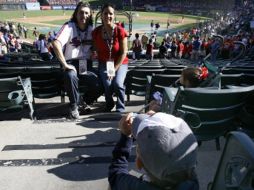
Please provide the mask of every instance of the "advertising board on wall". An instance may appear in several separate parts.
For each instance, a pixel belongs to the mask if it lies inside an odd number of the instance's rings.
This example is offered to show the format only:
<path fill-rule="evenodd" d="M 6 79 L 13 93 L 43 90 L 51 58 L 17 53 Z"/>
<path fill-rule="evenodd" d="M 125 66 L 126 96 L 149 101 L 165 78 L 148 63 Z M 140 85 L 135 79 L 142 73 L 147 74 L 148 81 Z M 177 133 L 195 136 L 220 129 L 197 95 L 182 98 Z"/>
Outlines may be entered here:
<path fill-rule="evenodd" d="M 37 3 L 26 3 L 26 9 L 29 10 L 40 10 L 40 5 L 37 1 Z"/>

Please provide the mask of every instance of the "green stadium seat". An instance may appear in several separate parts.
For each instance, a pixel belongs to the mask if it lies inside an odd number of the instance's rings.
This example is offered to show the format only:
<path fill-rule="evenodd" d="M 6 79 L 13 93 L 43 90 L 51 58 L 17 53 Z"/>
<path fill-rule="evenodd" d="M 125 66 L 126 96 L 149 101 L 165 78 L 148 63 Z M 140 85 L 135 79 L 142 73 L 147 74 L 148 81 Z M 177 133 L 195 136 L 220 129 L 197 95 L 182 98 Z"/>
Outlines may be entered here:
<path fill-rule="evenodd" d="M 219 190 L 240 189 L 247 189 L 251 190 L 254 186 L 253 184 L 254 178 L 254 144 L 252 140 L 246 134 L 239 132 L 234 131 L 229 133 L 226 138 L 226 143 L 221 156 L 214 178 L 212 182 L 208 184 L 208 190 Z"/>
<path fill-rule="evenodd" d="M 162 111 L 177 116 L 182 117 L 189 125 L 193 131 L 199 142 L 215 139 L 216 143 L 217 149 L 220 149 L 219 141 L 219 137 L 225 135 L 227 132 L 238 128 L 240 126 L 234 121 L 246 103 L 247 99 L 254 93 L 254 86 L 250 86 L 248 87 L 239 87 L 231 89 L 224 89 L 202 88 L 185 88 L 181 87 L 177 88 L 165 88 L 164 95 L 163 93 Z"/>
<path fill-rule="evenodd" d="M 0 92 L 0 110 L 1 112 L 5 112 L 22 109 L 27 104 L 30 110 L 30 116 L 32 120 L 33 118 L 34 111 L 33 106 L 33 96 L 31 88 L 31 83 L 30 78 L 21 79 L 21 77 L 17 76 L 19 77 L 7 78 L 1 78 L 0 81 L 0 87 L 1 85 Z"/>

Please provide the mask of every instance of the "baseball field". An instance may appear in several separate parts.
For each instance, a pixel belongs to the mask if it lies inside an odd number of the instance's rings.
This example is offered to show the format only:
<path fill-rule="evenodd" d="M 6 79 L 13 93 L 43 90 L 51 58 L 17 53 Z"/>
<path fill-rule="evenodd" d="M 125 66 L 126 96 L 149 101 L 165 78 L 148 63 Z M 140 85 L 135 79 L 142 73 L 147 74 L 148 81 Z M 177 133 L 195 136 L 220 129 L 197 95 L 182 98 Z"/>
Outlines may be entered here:
<path fill-rule="evenodd" d="M 17 10 L 15 11 L 1 11 L 0 14 L 1 21 L 8 21 L 18 24 L 25 25 L 28 29 L 28 37 L 33 40 L 32 37 L 32 32 L 35 26 L 39 32 L 47 34 L 50 31 L 55 31 L 57 32 L 61 25 L 70 19 L 73 12 L 73 10 L 51 10 L 31 11 L 27 11 Z M 169 33 L 170 32 L 176 31 L 184 28 L 188 28 L 192 27 L 205 20 L 209 19 L 209 18 L 190 15 L 174 14 L 168 13 L 150 12 L 146 12 L 128 11 L 127 13 L 132 15 L 133 20 L 132 25 L 133 33 L 139 32 L 140 33 L 147 33 L 151 32 L 150 23 L 152 19 L 155 23 L 159 23 L 160 27 L 158 31 L 159 35 L 162 35 L 168 30 L 167 25 L 167 21 L 170 21 Z M 126 30 L 128 31 L 129 27 L 129 22 L 126 16 L 122 15 L 119 11 L 116 16 L 116 21 L 123 22 L 125 23 Z M 93 14 L 94 18 L 98 12 L 94 10 Z M 99 25 L 100 19 L 99 18 L 95 25 Z"/>

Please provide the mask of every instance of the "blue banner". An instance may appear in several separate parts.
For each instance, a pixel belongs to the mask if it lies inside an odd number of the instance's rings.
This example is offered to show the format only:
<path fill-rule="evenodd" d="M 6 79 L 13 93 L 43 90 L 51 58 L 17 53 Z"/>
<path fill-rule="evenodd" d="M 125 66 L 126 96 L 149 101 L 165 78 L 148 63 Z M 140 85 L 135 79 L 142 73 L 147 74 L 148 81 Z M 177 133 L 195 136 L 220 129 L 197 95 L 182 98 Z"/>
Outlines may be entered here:
<path fill-rule="evenodd" d="M 75 10 L 76 6 L 77 5 L 65 5 L 63 6 L 65 10 Z"/>
<path fill-rule="evenodd" d="M 59 5 L 54 5 L 56 6 L 52 6 L 52 10 L 62 10 L 63 7 Z"/>

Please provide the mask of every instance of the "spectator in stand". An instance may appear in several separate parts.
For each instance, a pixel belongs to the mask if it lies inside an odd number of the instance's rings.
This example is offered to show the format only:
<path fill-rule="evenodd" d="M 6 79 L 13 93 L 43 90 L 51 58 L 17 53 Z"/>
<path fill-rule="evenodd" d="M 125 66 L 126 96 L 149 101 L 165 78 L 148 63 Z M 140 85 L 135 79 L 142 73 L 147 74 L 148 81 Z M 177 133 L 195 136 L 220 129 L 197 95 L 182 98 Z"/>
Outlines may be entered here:
<path fill-rule="evenodd" d="M 230 52 L 232 51 L 233 47 L 233 42 L 232 44 L 231 39 L 230 37 L 226 37 L 226 38 L 223 44 L 221 52 L 222 58 L 227 59 L 231 58 L 230 57 Z"/>
<path fill-rule="evenodd" d="M 52 54 L 49 52 L 48 47 L 46 36 L 45 34 L 41 34 L 39 35 L 38 50 L 39 52 L 42 59 L 42 60 L 47 61 L 51 60 L 52 58 Z"/>
<path fill-rule="evenodd" d="M 134 56 L 134 60 L 135 59 L 139 60 L 140 58 L 140 57 L 142 50 L 142 45 L 140 40 L 139 39 L 139 34 L 137 33 L 136 32 L 135 37 L 137 39 L 133 40 L 132 47 L 133 52 Z"/>
<path fill-rule="evenodd" d="M 210 48 L 211 58 L 211 63 L 214 64 L 216 63 L 216 61 L 220 48 L 220 43 L 218 39 L 216 38 L 214 38 Z"/>
<path fill-rule="evenodd" d="M 62 66 L 64 71 L 64 82 L 65 88 L 69 97 L 70 105 L 70 117 L 74 119 L 79 119 L 79 111 L 81 112 L 85 111 L 86 112 L 92 109 L 85 103 L 80 95 L 78 87 L 79 79 L 82 80 L 82 76 L 86 71 L 87 66 L 91 61 L 92 32 L 93 28 L 92 15 L 92 11 L 87 3 L 79 2 L 76 7 L 70 21 L 66 22 L 59 31 L 54 40 L 52 44 L 56 55 Z M 62 51 L 64 47 L 64 52 Z"/>
<path fill-rule="evenodd" d="M 121 118 L 119 125 L 121 136 L 113 151 L 113 158 L 110 166 L 108 179 L 112 190 L 160 190 L 164 189 L 191 190 L 198 190 L 199 186 L 196 173 L 197 155 L 197 142 L 193 133 L 184 120 L 165 113 L 151 111 L 146 114 L 138 114 L 133 120 L 133 113 L 129 113 Z M 136 166 L 139 170 L 143 169 L 147 173 L 139 178 L 131 175 L 128 170 L 128 159 L 130 156 L 133 142 L 134 142 L 133 138 L 137 141 L 136 152 Z"/>
<path fill-rule="evenodd" d="M 178 46 L 177 50 L 178 48 L 178 57 L 181 59 L 183 55 L 184 48 L 184 44 L 183 44 L 182 40 L 179 40 Z"/>
<path fill-rule="evenodd" d="M 201 44 L 199 40 L 199 36 L 196 36 L 192 44 L 192 48 L 191 59 L 195 61 L 198 61 L 199 57 L 199 53 L 200 47 Z"/>
<path fill-rule="evenodd" d="M 8 53 L 8 46 L 7 41 L 6 41 L 3 33 L 1 31 L 0 34 L 0 42 L 1 50 L 0 54 L 4 55 Z"/>
<path fill-rule="evenodd" d="M 177 45 L 175 40 L 173 40 L 170 48 L 171 48 L 171 56 L 172 58 L 176 58 L 177 49 Z"/>
<path fill-rule="evenodd" d="M 98 56 L 99 66 L 98 65 L 99 72 L 105 91 L 106 106 L 104 110 L 106 112 L 111 112 L 115 105 L 113 97 L 113 94 L 115 94 L 117 98 L 116 107 L 116 112 L 125 112 L 125 87 L 124 83 L 128 68 L 128 62 L 127 53 L 128 49 L 127 44 L 127 38 L 128 34 L 122 27 L 114 24 L 115 18 L 115 7 L 111 4 L 106 4 L 101 8 L 101 13 L 102 25 L 101 25 L 94 29 L 93 34 L 94 45 Z"/>
<path fill-rule="evenodd" d="M 206 50 L 208 47 L 207 48 L 208 44 L 206 40 L 206 39 L 203 39 L 200 47 L 200 51 L 199 55 L 202 60 L 205 56 L 206 58 Z"/>
<path fill-rule="evenodd" d="M 17 36 L 15 42 L 15 48 L 17 52 L 21 52 L 22 48 L 21 43 L 22 45 L 22 41 L 19 36 Z"/>
<path fill-rule="evenodd" d="M 48 42 L 52 42 L 54 40 L 55 36 L 55 34 L 54 36 L 50 30 L 48 33 L 48 38 L 47 36 Z"/>
<path fill-rule="evenodd" d="M 167 58 L 168 56 L 167 48 L 165 44 L 166 44 L 164 40 L 161 42 L 161 44 L 159 48 L 159 57 L 162 58 Z"/>
<path fill-rule="evenodd" d="M 168 40 L 167 39 L 169 36 L 169 32 L 167 32 L 169 31 L 165 32 L 164 36 L 164 40 Z"/>
<path fill-rule="evenodd" d="M 146 59 L 151 60 L 153 60 L 153 47 L 154 49 L 153 40 L 151 39 L 149 39 L 149 42 L 146 47 Z"/>
<path fill-rule="evenodd" d="M 189 41 L 186 41 L 184 44 L 184 48 L 182 57 L 186 59 L 188 59 L 190 56 L 190 52 L 192 51 L 189 51 Z"/>
<path fill-rule="evenodd" d="M 142 49 L 146 49 L 147 44 L 149 39 L 146 33 L 144 33 L 141 38 L 142 45 Z"/>
<path fill-rule="evenodd" d="M 8 42 L 9 52 L 16 52 L 16 50 L 15 43 L 16 39 L 13 34 L 9 34 L 9 38 Z"/>

